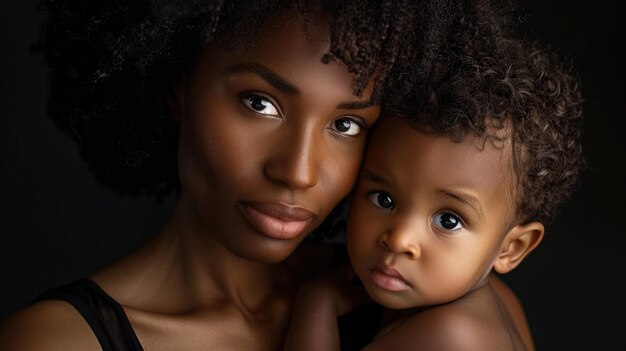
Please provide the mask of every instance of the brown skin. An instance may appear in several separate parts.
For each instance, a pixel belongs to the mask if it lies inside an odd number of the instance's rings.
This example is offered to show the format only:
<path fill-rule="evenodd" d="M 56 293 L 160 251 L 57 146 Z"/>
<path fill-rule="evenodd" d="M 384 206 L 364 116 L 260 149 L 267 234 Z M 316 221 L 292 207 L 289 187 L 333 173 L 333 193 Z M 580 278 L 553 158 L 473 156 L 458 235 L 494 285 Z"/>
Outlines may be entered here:
<path fill-rule="evenodd" d="M 237 51 L 207 50 L 200 54 L 191 73 L 176 83 L 170 102 L 174 116 L 181 124 L 179 167 L 182 189 L 177 208 L 168 223 L 155 238 L 127 257 L 90 277 L 122 305 L 145 350 L 194 350 L 210 348 L 224 350 L 275 350 L 281 347 L 287 325 L 295 286 L 299 278 L 292 275 L 294 268 L 278 264 L 292 254 L 306 235 L 319 225 L 332 209 L 352 188 L 362 159 L 366 138 L 366 128 L 376 121 L 380 107 L 368 104 L 373 87 L 369 86 L 361 98 L 353 95 L 353 77 L 341 62 L 323 64 L 320 59 L 330 46 L 326 23 L 314 21 L 305 36 L 301 21 L 285 17 L 267 24 L 259 34 L 258 45 Z M 98 342 L 85 321 L 68 303 L 57 301 L 44 301 L 25 308 L 6 319 L 0 328 L 1 350 L 100 350 Z M 262 223 L 260 229 L 250 222 L 249 212 Z M 288 83 L 291 88 L 276 83 L 276 76 Z"/>
<path fill-rule="evenodd" d="M 348 226 L 348 248 L 351 264 L 370 297 L 387 308 L 381 330 L 365 350 L 414 349 L 419 350 L 530 350 L 534 348 L 521 305 L 513 293 L 492 272 L 505 273 L 515 268 L 541 241 L 545 229 L 540 222 L 521 224 L 515 222 L 515 178 L 512 167 L 510 142 L 487 142 L 482 148 L 480 139 L 471 134 L 458 144 L 443 136 L 425 133 L 410 126 L 402 120 L 386 118 L 377 123 L 351 204 Z M 311 349 L 326 350 L 337 349 L 339 340 L 336 332 L 336 316 L 346 312 L 363 297 L 354 297 L 348 286 L 318 284 L 298 296 L 287 344 L 290 350 L 306 343 Z M 317 307 L 315 311 L 306 309 L 314 300 Z"/>

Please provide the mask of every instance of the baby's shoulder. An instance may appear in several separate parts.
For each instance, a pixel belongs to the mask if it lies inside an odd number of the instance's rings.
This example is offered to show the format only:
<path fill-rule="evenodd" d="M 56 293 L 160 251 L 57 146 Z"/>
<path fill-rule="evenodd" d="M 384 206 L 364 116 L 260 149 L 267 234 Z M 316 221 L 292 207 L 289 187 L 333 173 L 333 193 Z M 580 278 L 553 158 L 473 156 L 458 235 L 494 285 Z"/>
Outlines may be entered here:
<path fill-rule="evenodd" d="M 515 350 L 517 342 L 511 343 L 508 327 L 502 324 L 500 318 L 487 311 L 481 311 L 471 304 L 461 303 L 451 303 L 427 309 L 414 314 L 405 319 L 394 328 L 386 333 L 375 338 L 367 350 L 381 350 L 391 347 L 399 347 L 403 349 L 428 350 Z"/>
<path fill-rule="evenodd" d="M 66 350 L 102 350 L 92 330 L 76 309 L 67 302 L 56 300 L 44 300 L 35 303 L 13 313 L 0 323 L 0 350 Z"/>
<path fill-rule="evenodd" d="M 406 321 L 407 332 L 419 330 L 422 338 L 438 349 L 452 349 L 479 350 L 492 349 L 489 342 L 493 337 L 494 332 L 498 332 L 493 327 L 493 319 L 489 318 L 489 313 L 484 313 L 484 311 L 477 311 L 471 306 L 461 303 L 452 303 L 428 309 L 414 315 Z"/>

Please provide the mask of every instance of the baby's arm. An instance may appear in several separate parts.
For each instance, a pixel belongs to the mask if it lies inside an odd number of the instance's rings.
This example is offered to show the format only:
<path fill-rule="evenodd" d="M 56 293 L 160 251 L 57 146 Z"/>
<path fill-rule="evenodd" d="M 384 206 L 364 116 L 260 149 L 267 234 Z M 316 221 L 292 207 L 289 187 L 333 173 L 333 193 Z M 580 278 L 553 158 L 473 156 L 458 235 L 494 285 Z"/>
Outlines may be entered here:
<path fill-rule="evenodd" d="M 343 271 L 342 273 L 316 279 L 302 285 L 293 306 L 290 326 L 285 344 L 285 350 L 340 350 L 340 341 L 337 317 L 347 313 L 359 304 L 369 301 L 369 298 L 361 287 L 352 286 L 349 279 Z"/>

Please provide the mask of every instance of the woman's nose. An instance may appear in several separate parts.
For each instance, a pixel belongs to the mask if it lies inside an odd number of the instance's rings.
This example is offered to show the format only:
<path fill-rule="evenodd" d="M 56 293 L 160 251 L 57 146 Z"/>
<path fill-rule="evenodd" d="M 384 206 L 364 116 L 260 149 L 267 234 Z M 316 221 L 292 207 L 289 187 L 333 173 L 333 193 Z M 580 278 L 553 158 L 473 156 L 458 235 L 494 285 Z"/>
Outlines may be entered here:
<path fill-rule="evenodd" d="M 264 165 L 264 173 L 270 179 L 292 189 L 304 189 L 313 187 L 317 184 L 322 165 L 320 163 L 320 154 L 322 146 L 318 139 L 320 138 L 311 130 L 298 133 L 292 133 L 281 142 L 269 141 L 275 145 L 273 153 Z M 290 133 L 288 130 L 284 133 Z"/>
<path fill-rule="evenodd" d="M 405 255 L 411 259 L 416 259 L 420 257 L 421 253 L 420 244 L 419 246 L 417 231 L 413 228 L 405 226 L 403 227 L 396 227 L 389 230 L 380 235 L 378 239 L 378 244 L 385 249 L 399 255 Z"/>

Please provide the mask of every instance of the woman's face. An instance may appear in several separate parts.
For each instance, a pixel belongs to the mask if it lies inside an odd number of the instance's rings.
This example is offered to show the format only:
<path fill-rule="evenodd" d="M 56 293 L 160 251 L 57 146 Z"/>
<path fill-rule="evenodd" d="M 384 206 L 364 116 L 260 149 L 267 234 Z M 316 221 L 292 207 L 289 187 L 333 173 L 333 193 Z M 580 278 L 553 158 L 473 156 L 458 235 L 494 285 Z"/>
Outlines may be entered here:
<path fill-rule="evenodd" d="M 329 49 L 329 35 L 327 25 L 311 24 L 305 34 L 299 21 L 277 25 L 264 25 L 255 44 L 239 50 L 207 50 L 199 56 L 192 72 L 178 90 L 174 113 L 179 116 L 181 127 L 179 154 L 179 171 L 182 185 L 181 202 L 197 226 L 196 231 L 222 245 L 239 257 L 258 262 L 270 263 L 282 261 L 293 251 L 303 238 L 322 222 L 336 204 L 351 190 L 362 159 L 368 127 L 375 122 L 379 114 L 379 107 L 370 105 L 371 85 L 360 98 L 353 95 L 353 77 L 341 62 L 321 63 L 321 56 Z"/>

